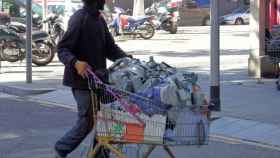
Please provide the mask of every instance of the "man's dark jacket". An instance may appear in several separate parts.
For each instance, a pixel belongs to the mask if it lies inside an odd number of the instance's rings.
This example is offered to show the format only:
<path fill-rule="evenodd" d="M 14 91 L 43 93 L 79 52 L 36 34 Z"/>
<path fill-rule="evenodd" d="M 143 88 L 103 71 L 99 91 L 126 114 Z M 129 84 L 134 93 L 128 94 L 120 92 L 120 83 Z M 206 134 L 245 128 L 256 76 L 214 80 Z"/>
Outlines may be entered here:
<path fill-rule="evenodd" d="M 98 11 L 90 8 L 85 7 L 77 11 L 69 20 L 68 29 L 63 38 L 58 45 L 58 56 L 61 62 L 64 63 L 65 67 L 63 85 L 69 86 L 73 88 L 84 89 L 88 89 L 87 79 L 84 79 L 80 76 L 78 74 L 74 66 L 77 60 L 86 61 L 92 67 L 93 71 L 101 71 L 106 69 L 106 58 L 113 61 L 120 58 L 127 56 L 115 43 L 108 29 L 105 21 Z"/>

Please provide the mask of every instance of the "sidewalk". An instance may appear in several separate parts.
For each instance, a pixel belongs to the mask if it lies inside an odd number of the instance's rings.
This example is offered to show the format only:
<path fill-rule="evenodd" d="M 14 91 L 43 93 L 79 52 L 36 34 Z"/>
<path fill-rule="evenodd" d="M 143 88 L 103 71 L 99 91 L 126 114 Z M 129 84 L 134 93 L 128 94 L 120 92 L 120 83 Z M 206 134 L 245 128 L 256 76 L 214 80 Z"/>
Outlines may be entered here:
<path fill-rule="evenodd" d="M 280 92 L 276 90 L 275 80 L 271 79 L 263 80 L 263 84 L 258 84 L 257 81 L 247 76 L 248 54 L 249 47 L 247 35 L 248 31 L 242 29 L 234 33 L 229 26 L 221 29 L 221 89 L 222 111 L 213 115 L 221 118 L 212 123 L 211 130 L 213 136 L 222 137 L 227 137 L 280 147 Z M 134 58 L 144 59 L 148 59 L 150 55 L 154 55 L 157 62 L 164 61 L 174 66 L 194 72 L 199 74 L 200 83 L 205 92 L 209 92 L 209 30 L 204 29 L 208 27 L 199 27 L 199 29 L 191 28 L 187 28 L 184 30 L 179 30 L 182 34 L 171 35 L 167 34 L 161 34 L 150 40 L 132 40 L 118 44 L 125 50 L 133 54 Z M 0 91 L 7 91 L 7 87 L 12 87 L 8 93 L 24 96 L 30 100 L 42 103 L 48 103 L 67 108 L 72 109 L 76 108 L 74 100 L 69 89 L 61 85 L 61 80 L 63 73 L 63 65 L 56 61 L 45 67 L 33 67 L 33 77 L 34 83 L 30 85 L 25 83 L 25 71 L 24 62 L 20 65 L 17 63 L 3 63 L 0 76 Z M 30 91 L 36 91 L 37 95 L 26 96 L 26 89 Z M 48 93 L 42 94 L 45 90 L 52 91 Z"/>

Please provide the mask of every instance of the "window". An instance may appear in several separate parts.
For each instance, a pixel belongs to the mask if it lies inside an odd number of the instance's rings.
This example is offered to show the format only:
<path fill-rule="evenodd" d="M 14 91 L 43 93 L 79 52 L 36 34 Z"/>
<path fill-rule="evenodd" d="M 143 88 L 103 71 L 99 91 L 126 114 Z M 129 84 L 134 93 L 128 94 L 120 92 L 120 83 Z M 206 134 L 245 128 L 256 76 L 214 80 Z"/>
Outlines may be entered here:
<path fill-rule="evenodd" d="M 12 17 L 24 17 L 26 14 L 25 8 L 26 2 L 26 0 L 1 0 L 2 3 L 1 7 L 1 11 L 7 13 Z M 37 14 L 42 17 L 42 8 L 39 4 L 35 3 L 32 3 L 32 12 L 36 14 Z"/>
<path fill-rule="evenodd" d="M 12 1 L 5 0 L 1 0 L 1 11 L 6 13 L 10 14 L 10 8 L 13 4 L 12 5 Z"/>
<path fill-rule="evenodd" d="M 248 8 L 245 8 L 241 7 L 243 8 L 238 8 L 231 13 L 237 14 L 240 13 L 244 13 L 248 11 Z"/>
<path fill-rule="evenodd" d="M 48 5 L 48 13 L 52 13 L 56 14 L 61 15 L 63 16 L 65 11 L 65 6 L 63 5 Z"/>

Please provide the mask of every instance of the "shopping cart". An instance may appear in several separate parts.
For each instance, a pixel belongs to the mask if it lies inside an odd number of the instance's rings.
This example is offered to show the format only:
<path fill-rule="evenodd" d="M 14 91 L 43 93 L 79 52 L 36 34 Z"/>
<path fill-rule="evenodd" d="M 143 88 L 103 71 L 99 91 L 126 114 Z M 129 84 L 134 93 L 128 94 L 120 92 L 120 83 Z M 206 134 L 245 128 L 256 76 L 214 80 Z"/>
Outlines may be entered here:
<path fill-rule="evenodd" d="M 280 57 L 280 40 L 266 40 L 266 55 L 268 55 L 273 63 L 279 66 L 277 66 L 278 70 L 277 68 L 278 73 L 280 73 L 279 69 Z M 277 81 L 276 82 L 277 88 L 280 92 L 280 74 Z"/>
<path fill-rule="evenodd" d="M 152 151 L 159 145 L 163 146 L 163 148 L 171 158 L 175 158 L 175 156 L 169 147 L 171 146 L 184 145 L 204 145 L 208 144 L 209 138 L 209 117 L 210 113 L 207 106 L 194 106 L 181 109 L 167 106 L 136 94 L 121 90 L 102 82 L 93 72 L 89 71 L 88 82 L 93 102 L 94 125 L 95 137 L 98 143 L 88 153 L 87 158 L 94 158 L 101 147 L 109 150 L 118 158 L 126 158 L 126 155 L 122 153 L 120 148 L 118 146 L 129 144 L 144 144 L 149 146 L 148 150 L 143 155 L 144 158 L 148 158 Z"/>

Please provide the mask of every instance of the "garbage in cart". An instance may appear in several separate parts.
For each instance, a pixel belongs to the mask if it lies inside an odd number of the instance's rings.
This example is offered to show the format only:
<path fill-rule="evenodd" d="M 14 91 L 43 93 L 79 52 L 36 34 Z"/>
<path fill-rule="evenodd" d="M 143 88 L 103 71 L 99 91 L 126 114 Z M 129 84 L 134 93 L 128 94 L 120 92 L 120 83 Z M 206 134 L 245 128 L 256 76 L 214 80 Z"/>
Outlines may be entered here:
<path fill-rule="evenodd" d="M 95 93 L 100 103 L 95 114 L 96 125 L 95 130 L 97 138 L 103 138 L 112 143 L 122 143 L 151 144 L 164 145 L 166 150 L 169 151 L 167 146 L 174 145 L 200 145 L 207 144 L 209 139 L 209 128 L 207 100 L 204 94 L 198 84 L 198 78 L 196 74 L 178 70 L 165 63 L 156 63 L 151 56 L 148 62 L 138 60 L 138 59 L 125 58 L 117 60 L 109 69 L 109 84 L 104 83 L 92 72 L 89 78 L 89 86 Z"/>

